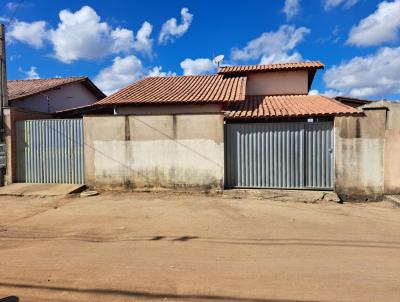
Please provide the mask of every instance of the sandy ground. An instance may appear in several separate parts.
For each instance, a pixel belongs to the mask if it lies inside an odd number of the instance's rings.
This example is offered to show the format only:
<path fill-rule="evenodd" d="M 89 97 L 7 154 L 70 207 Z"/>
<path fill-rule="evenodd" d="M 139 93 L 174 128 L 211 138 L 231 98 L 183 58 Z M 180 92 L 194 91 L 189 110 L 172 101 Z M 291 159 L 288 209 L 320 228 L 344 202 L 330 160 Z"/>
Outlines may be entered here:
<path fill-rule="evenodd" d="M 10 301 L 147 301 L 400 301 L 400 209 L 386 203 L 352 204 L 321 203 L 310 204 L 272 199 L 241 198 L 165 193 L 104 193 L 99 196 L 86 198 L 72 197 L 62 198 L 0 197 L 0 299 L 11 295 Z"/>

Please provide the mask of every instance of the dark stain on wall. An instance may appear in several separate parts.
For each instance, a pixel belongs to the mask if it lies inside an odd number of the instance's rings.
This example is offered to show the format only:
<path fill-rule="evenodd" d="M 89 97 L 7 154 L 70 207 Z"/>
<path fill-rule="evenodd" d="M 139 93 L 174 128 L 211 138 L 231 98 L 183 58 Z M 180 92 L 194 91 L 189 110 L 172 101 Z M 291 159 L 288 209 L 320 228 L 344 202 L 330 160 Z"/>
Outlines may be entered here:
<path fill-rule="evenodd" d="M 356 119 L 356 129 L 355 138 L 361 138 L 361 131 L 360 120 L 358 119 Z"/>
<path fill-rule="evenodd" d="M 125 116 L 125 139 L 126 141 L 130 141 L 131 139 L 130 131 L 130 127 L 129 116 Z"/>
<path fill-rule="evenodd" d="M 173 124 L 173 139 L 176 139 L 177 137 L 177 119 L 176 115 L 172 115 L 173 121 L 172 120 Z"/>

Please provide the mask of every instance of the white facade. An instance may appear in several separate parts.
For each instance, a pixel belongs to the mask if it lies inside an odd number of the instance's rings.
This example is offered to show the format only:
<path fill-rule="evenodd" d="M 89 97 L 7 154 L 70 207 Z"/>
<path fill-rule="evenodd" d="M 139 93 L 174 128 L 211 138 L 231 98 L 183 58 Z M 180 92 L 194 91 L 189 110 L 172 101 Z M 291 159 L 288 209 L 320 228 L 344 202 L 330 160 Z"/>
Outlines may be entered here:
<path fill-rule="evenodd" d="M 91 104 L 99 100 L 83 83 L 72 83 L 70 84 L 64 85 L 48 91 L 25 97 L 21 99 L 12 101 L 10 102 L 11 106 L 37 112 L 53 113 L 59 111 L 87 105 Z"/>

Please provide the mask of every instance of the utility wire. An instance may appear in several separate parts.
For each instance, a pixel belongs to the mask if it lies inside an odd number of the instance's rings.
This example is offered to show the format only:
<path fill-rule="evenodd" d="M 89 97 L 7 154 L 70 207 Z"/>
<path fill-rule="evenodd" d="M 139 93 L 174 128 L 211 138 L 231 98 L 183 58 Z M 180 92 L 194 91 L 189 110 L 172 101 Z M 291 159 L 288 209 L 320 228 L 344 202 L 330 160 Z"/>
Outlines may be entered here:
<path fill-rule="evenodd" d="M 19 0 L 16 4 L 12 13 L 8 21 L 7 26 L 9 26 L 15 21 L 15 17 L 17 13 L 20 8 L 23 1 L 24 0 Z"/>

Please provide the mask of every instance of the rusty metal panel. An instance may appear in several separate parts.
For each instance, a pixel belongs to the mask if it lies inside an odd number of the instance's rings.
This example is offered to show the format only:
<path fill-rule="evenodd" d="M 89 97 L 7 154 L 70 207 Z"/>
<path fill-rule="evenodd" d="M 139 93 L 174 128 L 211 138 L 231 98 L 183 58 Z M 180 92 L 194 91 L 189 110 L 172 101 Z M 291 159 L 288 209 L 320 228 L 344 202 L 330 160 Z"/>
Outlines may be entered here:
<path fill-rule="evenodd" d="M 17 150 L 17 182 L 42 183 L 73 183 L 80 184 L 84 183 L 84 164 L 83 141 L 83 123 L 82 119 L 53 119 L 49 120 L 35 120 L 19 121 L 16 126 Z"/>
<path fill-rule="evenodd" d="M 236 123 L 226 124 L 225 133 L 225 187 L 285 188 L 332 188 L 332 182 L 333 122 L 308 123 L 298 122 L 290 123 Z"/>

